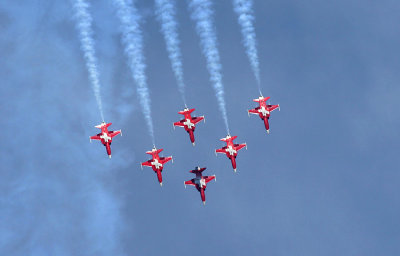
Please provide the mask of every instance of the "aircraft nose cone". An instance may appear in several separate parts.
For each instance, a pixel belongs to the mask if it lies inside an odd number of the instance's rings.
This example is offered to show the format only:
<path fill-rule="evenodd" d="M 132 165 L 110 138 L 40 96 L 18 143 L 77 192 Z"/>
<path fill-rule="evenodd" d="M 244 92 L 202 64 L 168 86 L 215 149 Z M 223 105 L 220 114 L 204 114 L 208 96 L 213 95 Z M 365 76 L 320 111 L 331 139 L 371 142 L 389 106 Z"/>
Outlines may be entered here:
<path fill-rule="evenodd" d="M 235 168 L 234 170 L 235 174 L 237 170 Z"/>
<path fill-rule="evenodd" d="M 161 181 L 160 184 L 161 188 L 163 184 L 162 183 Z"/>
<path fill-rule="evenodd" d="M 205 203 L 207 202 L 203 201 L 203 205 L 207 204 Z"/>
<path fill-rule="evenodd" d="M 109 159 L 111 159 L 111 155 L 109 155 Z"/>

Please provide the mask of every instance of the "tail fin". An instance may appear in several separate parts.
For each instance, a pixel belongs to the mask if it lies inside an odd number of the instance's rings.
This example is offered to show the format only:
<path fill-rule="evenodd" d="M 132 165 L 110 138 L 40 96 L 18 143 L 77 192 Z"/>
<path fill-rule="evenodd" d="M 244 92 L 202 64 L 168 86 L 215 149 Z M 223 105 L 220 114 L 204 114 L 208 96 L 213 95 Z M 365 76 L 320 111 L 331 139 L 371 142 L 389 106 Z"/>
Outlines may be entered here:
<path fill-rule="evenodd" d="M 153 148 L 156 150 L 147 151 L 146 154 L 152 155 L 157 154 L 158 154 L 163 151 L 163 149 L 159 149 Z"/>
<path fill-rule="evenodd" d="M 184 115 L 188 113 L 189 114 L 190 114 L 194 111 L 195 111 L 194 107 L 193 109 L 183 110 L 184 111 L 179 111 L 178 114 L 180 114 Z"/>
<path fill-rule="evenodd" d="M 271 98 L 269 97 L 264 97 L 262 96 L 256 99 L 253 99 L 254 102 L 265 102 Z"/>
<path fill-rule="evenodd" d="M 238 136 L 230 136 L 232 137 L 229 136 L 228 138 L 228 136 L 219 140 L 224 141 L 226 142 L 235 140 L 237 137 Z"/>
<path fill-rule="evenodd" d="M 102 123 L 96 126 L 95 127 L 95 128 L 99 128 L 100 129 L 105 126 L 106 127 L 108 127 L 112 125 L 112 123 Z"/>
<path fill-rule="evenodd" d="M 202 173 L 206 168 L 207 167 L 199 168 L 201 167 L 196 167 L 195 169 L 190 171 L 190 172 L 195 174 L 198 173 Z"/>

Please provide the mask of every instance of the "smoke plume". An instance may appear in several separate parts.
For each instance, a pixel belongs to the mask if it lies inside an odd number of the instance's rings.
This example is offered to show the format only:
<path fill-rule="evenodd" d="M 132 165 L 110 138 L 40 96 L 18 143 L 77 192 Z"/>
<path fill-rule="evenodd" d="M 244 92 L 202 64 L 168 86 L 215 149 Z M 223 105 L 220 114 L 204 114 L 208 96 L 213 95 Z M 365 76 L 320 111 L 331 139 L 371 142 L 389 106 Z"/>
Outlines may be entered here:
<path fill-rule="evenodd" d="M 124 52 L 128 59 L 128 65 L 131 70 L 133 77 L 137 87 L 137 91 L 142 111 L 144 115 L 149 133 L 153 144 L 155 143 L 153 123 L 151 113 L 151 103 L 145 70 L 146 66 L 143 50 L 143 40 L 142 31 L 139 22 L 141 17 L 134 5 L 124 0 L 113 0 L 116 7 L 117 15 L 121 24 L 122 38 L 122 42 L 124 46 Z"/>
<path fill-rule="evenodd" d="M 214 88 L 221 113 L 226 127 L 227 133 L 229 133 L 229 129 L 228 122 L 225 99 L 224 94 L 224 87 L 222 81 L 221 66 L 219 52 L 217 46 L 216 30 L 215 31 L 212 19 L 213 13 L 211 9 L 211 2 L 208 0 L 190 0 L 189 7 L 191 11 L 191 17 L 196 23 L 196 30 L 200 38 L 200 42 L 204 56 L 206 57 L 207 67 L 208 71 L 210 75 L 210 80 Z"/>
<path fill-rule="evenodd" d="M 175 3 L 173 0 L 155 0 L 156 14 L 158 19 L 161 24 L 161 31 L 164 37 L 168 54 L 176 80 L 177 80 L 178 88 L 184 103 L 186 106 L 185 91 L 185 85 L 183 79 L 183 73 L 182 56 L 180 48 L 180 41 L 178 37 L 177 27 L 178 27 L 175 16 L 176 16 L 176 12 Z"/>
<path fill-rule="evenodd" d="M 261 95 L 260 77 L 259 62 L 257 49 L 256 44 L 256 37 L 254 25 L 254 20 L 255 20 L 253 12 L 253 4 L 252 0 L 233 0 L 234 9 L 238 16 L 238 22 L 241 27 L 241 31 L 243 39 L 243 44 L 246 50 L 246 53 L 249 59 L 251 67 L 257 83 Z"/>
<path fill-rule="evenodd" d="M 101 97 L 99 75 L 96 55 L 94 46 L 95 44 L 93 37 L 92 22 L 92 18 L 88 10 L 90 6 L 86 0 L 74 0 L 73 5 L 75 12 L 75 17 L 77 21 L 77 27 L 79 34 L 81 44 L 81 48 L 84 54 L 87 70 L 88 68 L 89 77 L 96 100 L 100 113 L 102 121 L 104 122 L 104 117 Z"/>

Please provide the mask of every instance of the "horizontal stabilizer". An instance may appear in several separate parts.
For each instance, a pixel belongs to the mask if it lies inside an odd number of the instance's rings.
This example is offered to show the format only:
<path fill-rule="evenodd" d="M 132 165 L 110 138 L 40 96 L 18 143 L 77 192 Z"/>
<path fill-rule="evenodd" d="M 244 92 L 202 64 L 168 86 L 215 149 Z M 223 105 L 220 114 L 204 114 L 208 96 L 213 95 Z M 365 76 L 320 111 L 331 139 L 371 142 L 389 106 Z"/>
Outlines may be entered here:
<path fill-rule="evenodd" d="M 237 137 L 238 136 L 232 136 L 232 137 L 228 135 L 228 136 L 219 140 L 224 141 L 226 142 L 235 140 Z"/>
<path fill-rule="evenodd" d="M 158 149 L 154 148 L 153 150 L 145 152 L 147 153 L 145 154 L 153 155 L 158 154 L 164 150 L 162 149 Z"/>
<path fill-rule="evenodd" d="M 207 167 L 199 168 L 201 167 L 197 167 L 193 170 L 189 171 L 191 173 L 202 173 L 206 168 Z"/>
<path fill-rule="evenodd" d="M 178 114 L 183 114 L 181 115 L 190 114 L 194 111 L 195 111 L 194 107 L 193 109 L 186 109 L 182 111 L 179 111 Z"/>
<path fill-rule="evenodd" d="M 265 102 L 271 98 L 269 97 L 264 97 L 262 96 L 258 98 L 253 100 L 255 102 Z"/>
<path fill-rule="evenodd" d="M 101 124 L 100 124 L 96 126 L 95 127 L 95 128 L 99 128 L 100 129 L 104 127 L 104 126 L 107 127 L 111 126 L 113 124 L 111 123 L 103 123 Z"/>

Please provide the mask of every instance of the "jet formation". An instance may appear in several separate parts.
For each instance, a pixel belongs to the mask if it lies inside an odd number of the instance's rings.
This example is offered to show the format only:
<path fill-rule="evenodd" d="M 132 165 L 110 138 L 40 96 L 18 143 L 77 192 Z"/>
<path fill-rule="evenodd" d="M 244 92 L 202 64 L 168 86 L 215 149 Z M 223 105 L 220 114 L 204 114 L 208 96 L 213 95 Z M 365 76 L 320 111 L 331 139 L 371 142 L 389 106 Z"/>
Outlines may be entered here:
<path fill-rule="evenodd" d="M 195 144 L 194 132 L 197 124 L 203 120 L 205 123 L 205 117 L 201 116 L 195 117 L 191 115 L 196 109 L 189 109 L 186 105 L 184 110 L 177 112 L 185 117 L 181 120 L 173 123 L 173 127 L 183 127 L 188 134 L 193 147 Z M 158 181 L 161 187 L 163 183 L 162 173 L 165 163 L 173 160 L 172 156 L 164 157 L 158 155 L 164 150 L 162 149 L 158 149 L 154 146 L 152 150 L 145 153 L 151 155 L 151 159 L 141 163 L 141 167 L 143 170 L 143 166 L 151 167 L 154 172 L 156 173 Z M 247 147 L 247 143 L 235 144 L 234 140 L 238 137 L 228 134 L 225 138 L 219 139 L 227 144 L 227 145 L 215 150 L 215 154 L 220 153 L 226 155 L 231 162 L 232 167 L 235 173 L 237 168 L 236 158 L 240 149 Z M 252 109 L 248 110 L 248 115 L 255 114 L 259 116 L 263 121 L 268 134 L 270 133 L 269 125 L 269 121 L 272 111 L 281 107 L 278 105 L 266 104 L 270 97 L 263 97 L 262 94 L 259 98 L 252 100 L 260 105 Z M 205 196 L 205 192 L 208 182 L 216 179 L 216 175 L 208 176 L 203 176 L 202 173 L 206 168 L 197 167 L 189 172 L 196 175 L 196 177 L 190 180 L 184 182 L 185 188 L 188 184 L 194 186 L 200 193 L 203 204 L 206 202 Z M 90 137 L 90 140 L 99 140 L 106 148 L 107 155 L 111 158 L 111 144 L 114 137 L 119 134 L 122 136 L 121 130 L 115 131 L 108 131 L 108 127 L 113 123 L 106 123 L 104 122 L 94 127 L 101 129 L 101 132 L 96 135 Z"/>

